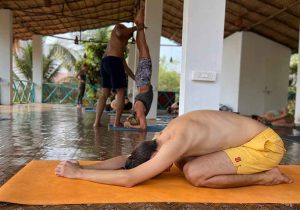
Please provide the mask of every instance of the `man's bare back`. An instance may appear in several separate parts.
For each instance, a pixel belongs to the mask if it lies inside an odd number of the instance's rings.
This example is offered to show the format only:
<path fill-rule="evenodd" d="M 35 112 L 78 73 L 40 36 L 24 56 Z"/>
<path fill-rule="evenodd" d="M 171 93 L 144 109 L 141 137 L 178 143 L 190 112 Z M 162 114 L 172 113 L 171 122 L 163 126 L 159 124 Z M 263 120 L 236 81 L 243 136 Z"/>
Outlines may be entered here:
<path fill-rule="evenodd" d="M 267 128 L 262 124 L 249 118 L 234 113 L 214 111 L 193 111 L 171 121 L 161 134 L 157 139 L 159 142 L 162 138 L 162 144 L 169 140 L 174 141 L 178 141 L 177 146 L 186 150 L 183 151 L 184 157 L 194 156 L 198 156 L 211 153 L 212 152 L 221 151 L 230 148 L 239 146 L 244 144 L 250 140 L 255 136 Z"/>
<path fill-rule="evenodd" d="M 121 24 L 117 24 L 112 31 L 111 37 L 106 50 L 105 53 L 106 56 L 114 56 L 123 58 L 125 49 L 127 45 L 129 36 L 131 31 L 128 30 L 131 30 L 125 27 L 125 26 Z M 122 31 L 124 32 L 121 32 Z"/>

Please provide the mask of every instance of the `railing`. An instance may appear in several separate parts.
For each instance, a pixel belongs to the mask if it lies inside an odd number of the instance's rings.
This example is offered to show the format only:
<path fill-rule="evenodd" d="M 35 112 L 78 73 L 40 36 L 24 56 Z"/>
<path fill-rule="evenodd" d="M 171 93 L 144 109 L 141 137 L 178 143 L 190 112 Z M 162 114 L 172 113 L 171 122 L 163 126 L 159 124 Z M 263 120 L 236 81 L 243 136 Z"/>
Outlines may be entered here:
<path fill-rule="evenodd" d="M 77 103 L 78 91 L 78 86 L 79 85 L 70 83 L 71 84 L 64 84 L 48 83 L 44 83 L 43 86 L 43 103 L 62 104 L 75 104 Z M 97 86 L 93 86 L 87 85 L 86 88 L 85 95 L 83 99 L 83 104 L 88 105 L 94 106 L 96 98 L 95 95 L 97 92 Z"/>
<path fill-rule="evenodd" d="M 165 109 L 170 106 L 176 101 L 178 101 L 179 96 L 179 92 L 171 91 L 158 91 L 158 97 L 157 108 L 160 109 Z"/>
<path fill-rule="evenodd" d="M 73 83 L 65 84 L 47 83 L 43 83 L 42 93 L 43 95 L 42 99 L 43 103 L 62 104 L 76 104 L 78 95 L 78 85 Z M 31 103 L 35 102 L 35 98 L 34 85 L 31 81 L 19 80 L 13 80 L 13 103 L 16 104 L 27 103 Z M 158 91 L 158 98 L 157 109 L 165 109 L 170 106 L 176 101 L 178 101 L 179 93 L 174 91 Z M 98 86 L 87 85 L 85 93 L 83 100 L 83 105 L 95 106 L 97 98 L 96 94 L 98 89 Z"/>
<path fill-rule="evenodd" d="M 34 84 L 30 81 L 22 80 L 13 80 L 13 102 L 14 104 L 29 103 L 33 103 L 35 100 Z"/>

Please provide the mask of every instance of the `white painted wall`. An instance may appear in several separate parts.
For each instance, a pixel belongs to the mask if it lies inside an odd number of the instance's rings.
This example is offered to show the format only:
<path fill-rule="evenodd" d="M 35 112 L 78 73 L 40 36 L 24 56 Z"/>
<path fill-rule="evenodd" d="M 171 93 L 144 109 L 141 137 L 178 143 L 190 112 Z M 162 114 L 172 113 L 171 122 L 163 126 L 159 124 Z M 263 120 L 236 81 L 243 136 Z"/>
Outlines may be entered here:
<path fill-rule="evenodd" d="M 3 104 L 8 105 L 12 104 L 12 69 L 12 50 L 13 28 L 13 16 L 11 11 L 6 9 L 0 9 L 0 48 L 1 46 L 0 55 L 0 80 L 1 78 L 0 85 L 0 104 Z"/>
<path fill-rule="evenodd" d="M 234 111 L 238 111 L 242 114 L 250 115 L 253 114 L 261 114 L 268 110 L 279 109 L 287 105 L 288 89 L 289 61 L 291 53 L 290 49 L 280 44 L 251 32 L 240 32 L 232 35 L 224 40 L 224 55 L 222 77 L 222 103 L 234 106 Z M 238 55 L 239 49 L 241 49 L 241 54 Z M 238 63 L 240 58 L 240 66 Z"/>
<path fill-rule="evenodd" d="M 243 33 L 238 32 L 224 39 L 223 62 L 221 78 L 221 87 L 222 87 L 221 91 L 220 104 L 222 104 L 231 107 L 236 113 L 238 110 L 239 88 L 240 82 L 241 55 L 242 51 L 242 37 Z"/>
<path fill-rule="evenodd" d="M 180 102 L 179 115 L 195 110 L 208 109 L 216 110 L 219 108 L 220 98 L 220 89 L 221 83 L 219 78 L 222 68 L 223 36 L 224 30 L 225 8 L 225 0 L 190 0 L 188 1 L 184 1 L 183 22 L 182 46 L 182 62 L 180 86 Z M 217 74 L 217 78 L 215 82 L 193 81 L 191 77 L 193 71 L 211 71 Z"/>

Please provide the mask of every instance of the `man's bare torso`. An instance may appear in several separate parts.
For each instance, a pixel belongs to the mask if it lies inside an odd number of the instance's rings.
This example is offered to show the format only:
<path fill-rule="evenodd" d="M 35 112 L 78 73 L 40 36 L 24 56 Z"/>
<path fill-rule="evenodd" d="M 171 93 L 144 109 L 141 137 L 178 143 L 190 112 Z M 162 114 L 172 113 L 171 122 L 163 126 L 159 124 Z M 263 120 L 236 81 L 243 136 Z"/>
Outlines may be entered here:
<path fill-rule="evenodd" d="M 207 111 L 194 111 L 181 116 L 171 121 L 167 127 L 163 131 L 161 135 L 157 139 L 158 143 L 163 145 L 171 140 L 178 148 L 178 153 L 181 154 L 178 160 L 184 158 L 195 157 L 230 148 L 239 146 L 244 144 L 266 129 L 264 125 L 247 117 L 242 116 L 234 113 L 215 111 Z"/>
<path fill-rule="evenodd" d="M 118 26 L 115 26 L 115 27 L 112 31 L 111 37 L 105 52 L 106 57 L 107 56 L 114 56 L 122 58 L 124 57 L 124 51 L 126 46 L 128 42 L 128 38 L 122 36 L 118 36 L 116 32 L 117 29 L 115 28 Z"/>

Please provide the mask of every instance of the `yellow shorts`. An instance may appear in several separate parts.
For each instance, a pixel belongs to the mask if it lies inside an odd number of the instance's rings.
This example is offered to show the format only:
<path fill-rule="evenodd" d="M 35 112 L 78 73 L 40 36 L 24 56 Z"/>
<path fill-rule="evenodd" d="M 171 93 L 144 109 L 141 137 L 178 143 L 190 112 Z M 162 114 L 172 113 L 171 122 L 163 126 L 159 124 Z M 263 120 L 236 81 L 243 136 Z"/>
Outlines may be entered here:
<path fill-rule="evenodd" d="M 262 132 L 248 142 L 241 146 L 224 150 L 224 151 L 229 157 L 232 161 L 233 165 L 237 167 L 237 174 L 251 174 L 269 170 L 273 168 L 280 163 L 286 150 L 285 150 L 283 141 L 281 139 L 271 128 L 268 128 Z"/>

